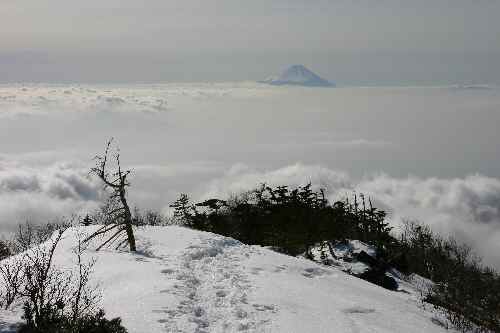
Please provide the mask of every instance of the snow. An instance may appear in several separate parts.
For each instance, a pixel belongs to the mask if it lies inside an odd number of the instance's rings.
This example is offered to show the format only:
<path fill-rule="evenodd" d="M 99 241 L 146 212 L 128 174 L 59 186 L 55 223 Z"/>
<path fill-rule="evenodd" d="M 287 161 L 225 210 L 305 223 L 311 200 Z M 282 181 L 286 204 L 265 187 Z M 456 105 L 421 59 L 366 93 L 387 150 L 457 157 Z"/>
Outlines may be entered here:
<path fill-rule="evenodd" d="M 97 258 L 93 279 L 103 291 L 102 305 L 109 317 L 120 316 L 130 333 L 157 332 L 358 332 L 444 332 L 434 314 L 420 307 L 418 299 L 412 294 L 389 291 L 347 274 L 337 268 L 320 265 L 305 259 L 283 255 L 261 247 L 245 245 L 233 239 L 176 226 L 163 227 L 145 227 L 137 230 L 138 254 L 108 249 L 97 252 L 89 249 L 85 259 Z M 95 227 L 70 228 L 56 250 L 55 264 L 62 267 L 70 267 L 74 259 L 70 250 L 75 246 L 77 234 L 82 231 L 91 232 Z M 12 312 L 0 311 L 0 332 L 6 332 L 6 324 L 21 320 L 19 308 Z"/>
<path fill-rule="evenodd" d="M 359 260 L 358 256 L 362 251 L 377 261 L 377 252 L 376 247 L 365 243 L 359 240 L 346 239 L 342 241 L 324 242 L 316 244 L 310 251 L 311 259 L 318 263 L 328 266 L 337 268 L 351 275 L 359 277 L 364 273 L 374 268 L 367 263 Z M 393 278 L 397 285 L 397 291 L 406 293 L 416 297 L 416 298 L 428 295 L 433 285 L 432 281 L 416 274 L 406 275 L 394 268 L 388 268 L 385 273 L 386 276 Z M 305 257 L 304 253 L 301 257 Z"/>
<path fill-rule="evenodd" d="M 372 257 L 376 257 L 376 251 L 375 247 L 367 244 L 359 240 L 347 240 L 347 243 L 338 243 L 332 246 L 332 250 L 337 257 L 344 257 L 348 255 L 357 254 L 363 251 Z"/>
<path fill-rule="evenodd" d="M 293 65 L 284 71 L 280 76 L 276 77 L 272 77 L 260 82 L 267 83 L 273 85 L 297 85 L 315 87 L 313 86 L 322 87 L 331 87 L 336 85 L 320 77 L 302 65 Z"/>
<path fill-rule="evenodd" d="M 369 270 L 370 266 L 363 262 L 357 260 L 355 256 L 363 251 L 372 257 L 376 257 L 376 248 L 358 240 L 347 240 L 344 242 L 324 242 L 312 248 L 311 253 L 315 261 L 335 266 L 345 272 L 355 275 L 359 275 Z"/>

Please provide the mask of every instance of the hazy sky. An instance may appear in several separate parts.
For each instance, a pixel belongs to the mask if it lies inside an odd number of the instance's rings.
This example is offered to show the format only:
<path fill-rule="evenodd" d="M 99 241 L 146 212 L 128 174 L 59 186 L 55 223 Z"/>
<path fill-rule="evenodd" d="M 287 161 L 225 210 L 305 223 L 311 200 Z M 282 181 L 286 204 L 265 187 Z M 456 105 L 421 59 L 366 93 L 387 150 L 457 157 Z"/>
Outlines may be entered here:
<path fill-rule="evenodd" d="M 435 84 L 458 83 L 500 83 L 500 1 L 492 0 L 437 0 L 431 1 L 369 0 L 256 0 L 250 1 L 228 0 L 153 0 L 143 1 L 121 0 L 89 0 L 81 1 L 43 0 L 0 0 L 0 82 L 25 81 L 74 81 L 97 82 L 258 80 L 281 70 L 290 64 L 302 63 L 327 78 L 342 84 Z"/>

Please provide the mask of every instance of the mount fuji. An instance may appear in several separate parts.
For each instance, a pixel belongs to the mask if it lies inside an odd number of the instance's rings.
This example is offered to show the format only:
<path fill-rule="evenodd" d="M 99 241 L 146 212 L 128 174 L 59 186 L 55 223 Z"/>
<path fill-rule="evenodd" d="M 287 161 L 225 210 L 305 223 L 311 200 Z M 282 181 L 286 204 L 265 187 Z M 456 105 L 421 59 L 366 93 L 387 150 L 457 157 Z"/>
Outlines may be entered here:
<path fill-rule="evenodd" d="M 280 76 L 276 77 L 272 77 L 259 82 L 274 85 L 295 85 L 313 87 L 333 87 L 336 85 L 334 83 L 322 78 L 308 69 L 302 65 L 293 65 L 284 71 Z"/>

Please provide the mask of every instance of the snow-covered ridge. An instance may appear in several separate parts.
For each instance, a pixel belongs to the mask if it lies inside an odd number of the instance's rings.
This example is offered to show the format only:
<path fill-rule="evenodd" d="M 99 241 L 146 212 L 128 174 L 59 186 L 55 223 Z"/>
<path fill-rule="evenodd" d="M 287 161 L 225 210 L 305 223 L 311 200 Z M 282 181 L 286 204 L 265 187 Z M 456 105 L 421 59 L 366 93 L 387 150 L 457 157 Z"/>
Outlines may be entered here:
<path fill-rule="evenodd" d="M 324 79 L 319 76 L 308 69 L 302 65 L 293 65 L 284 71 L 281 75 L 276 78 L 272 77 L 260 82 L 275 85 L 297 85 L 313 87 L 331 87 L 335 86 L 335 84 Z"/>
<path fill-rule="evenodd" d="M 137 230 L 138 253 L 110 250 L 97 252 L 89 250 L 86 257 L 97 259 L 93 277 L 101 286 L 103 295 L 102 304 L 109 317 L 120 316 L 130 333 L 157 332 L 378 332 L 445 332 L 432 313 L 421 308 L 415 295 L 389 291 L 349 275 L 334 267 L 323 266 L 308 260 L 283 255 L 258 246 L 248 246 L 233 239 L 180 227 L 145 227 Z M 55 257 L 55 265 L 63 267 L 71 266 L 73 258 L 71 251 L 76 242 L 78 232 L 92 232 L 95 227 L 69 229 L 58 247 Z M 11 313 L 0 310 L 0 333 L 10 323 L 20 320 L 20 308 Z"/>

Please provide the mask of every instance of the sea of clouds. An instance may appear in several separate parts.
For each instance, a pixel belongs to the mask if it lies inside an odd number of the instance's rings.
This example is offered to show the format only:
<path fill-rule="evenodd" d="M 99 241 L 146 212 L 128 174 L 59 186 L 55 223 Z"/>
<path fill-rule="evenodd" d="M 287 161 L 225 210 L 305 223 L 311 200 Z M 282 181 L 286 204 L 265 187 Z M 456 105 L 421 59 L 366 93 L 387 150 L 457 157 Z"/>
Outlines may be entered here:
<path fill-rule="evenodd" d="M 0 231 L 12 231 L 16 224 L 27 219 L 38 222 L 84 214 L 98 207 L 104 196 L 101 183 L 88 175 L 94 156 L 102 151 L 106 140 L 114 136 L 124 164 L 132 169 L 130 199 L 134 206 L 170 212 L 169 205 L 181 193 L 188 193 L 195 201 L 210 197 L 221 197 L 252 189 L 264 182 L 275 185 L 303 185 L 309 183 L 326 189 L 331 200 L 338 200 L 355 193 L 364 193 L 372 198 L 377 206 L 388 211 L 391 223 L 396 227 L 405 219 L 419 220 L 443 235 L 451 235 L 470 244 L 484 259 L 485 263 L 500 268 L 500 182 L 498 134 L 495 129 L 500 120 L 500 95 L 497 89 L 417 88 L 350 88 L 310 90 L 298 88 L 273 88 L 248 83 L 232 84 L 207 84 L 190 85 L 82 86 L 16 85 L 0 86 Z"/>

